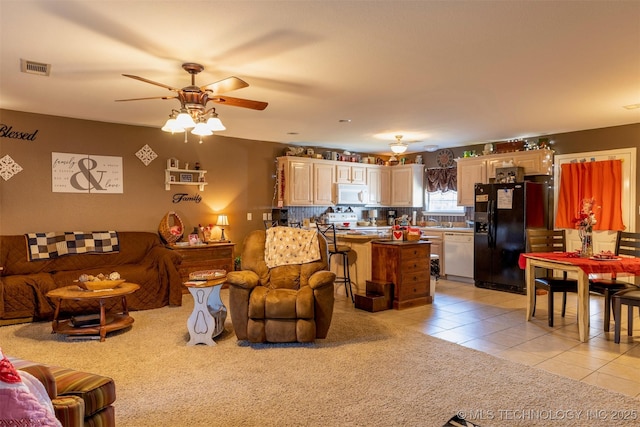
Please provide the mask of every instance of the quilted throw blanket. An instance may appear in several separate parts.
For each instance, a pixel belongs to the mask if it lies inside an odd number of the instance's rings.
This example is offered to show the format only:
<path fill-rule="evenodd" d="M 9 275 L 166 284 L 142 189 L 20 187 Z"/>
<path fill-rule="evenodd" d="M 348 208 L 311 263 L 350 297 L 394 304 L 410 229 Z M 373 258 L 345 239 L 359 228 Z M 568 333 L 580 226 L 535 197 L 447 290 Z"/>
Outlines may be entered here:
<path fill-rule="evenodd" d="M 268 268 L 285 265 L 309 263 L 321 259 L 319 244 L 316 230 L 310 230 L 288 227 L 273 227 L 266 230 L 265 255 L 265 261 Z"/>
<path fill-rule="evenodd" d="M 119 241 L 117 231 L 100 231 L 98 232 L 55 232 L 33 233 L 24 234 L 27 240 L 28 254 L 29 260 L 33 261 L 47 259 L 51 259 L 70 254 L 97 253 L 119 252 Z"/>

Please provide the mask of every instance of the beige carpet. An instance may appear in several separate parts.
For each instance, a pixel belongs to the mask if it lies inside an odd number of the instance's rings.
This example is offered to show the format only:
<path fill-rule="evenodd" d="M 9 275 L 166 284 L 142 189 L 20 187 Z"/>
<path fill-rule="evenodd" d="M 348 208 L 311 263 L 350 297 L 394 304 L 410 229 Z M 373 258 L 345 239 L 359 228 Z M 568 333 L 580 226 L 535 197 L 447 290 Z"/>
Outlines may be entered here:
<path fill-rule="evenodd" d="M 191 295 L 185 295 L 183 308 L 172 307 L 132 313 L 136 320 L 131 329 L 110 334 L 106 341 L 67 341 L 63 336 L 50 334 L 50 323 L 37 323 L 0 327 L 0 346 L 10 355 L 107 375 L 115 379 L 117 389 L 116 418 L 119 427 L 173 426 L 440 426 L 459 411 L 482 426 L 589 425 L 638 425 L 638 421 L 612 421 L 612 417 L 625 411 L 637 411 L 640 404 L 638 400 L 502 359 L 408 330 L 399 330 L 364 312 L 336 312 L 328 338 L 311 345 L 248 345 L 237 342 L 228 318 L 226 332 L 216 340 L 219 345 L 187 347 L 186 320 L 192 308 Z"/>

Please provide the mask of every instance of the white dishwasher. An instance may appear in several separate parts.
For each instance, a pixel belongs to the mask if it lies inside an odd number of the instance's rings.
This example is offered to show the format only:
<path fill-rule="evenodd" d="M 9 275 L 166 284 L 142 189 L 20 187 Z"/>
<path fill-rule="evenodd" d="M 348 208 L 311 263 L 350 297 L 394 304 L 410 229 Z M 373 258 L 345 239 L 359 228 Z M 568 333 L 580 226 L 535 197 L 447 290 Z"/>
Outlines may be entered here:
<path fill-rule="evenodd" d="M 445 269 L 444 274 L 447 275 L 462 277 L 473 279 L 474 265 L 474 236 L 472 232 L 444 232 L 444 261 Z"/>

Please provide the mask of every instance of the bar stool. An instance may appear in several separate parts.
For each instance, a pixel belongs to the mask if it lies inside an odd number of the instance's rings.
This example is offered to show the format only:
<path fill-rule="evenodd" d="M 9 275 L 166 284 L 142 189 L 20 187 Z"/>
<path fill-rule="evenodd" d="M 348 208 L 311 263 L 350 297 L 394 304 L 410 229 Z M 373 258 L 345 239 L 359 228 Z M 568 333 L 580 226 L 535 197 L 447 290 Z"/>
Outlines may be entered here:
<path fill-rule="evenodd" d="M 348 256 L 351 251 L 350 247 L 346 245 L 338 245 L 336 235 L 335 224 L 317 223 L 317 230 L 327 239 L 327 243 L 329 255 L 329 268 L 330 270 L 331 260 L 335 254 L 342 257 L 343 272 L 341 276 L 336 276 L 335 283 L 343 283 L 345 287 L 345 292 L 347 296 L 351 295 L 352 303 L 355 303 L 355 298 L 353 293 L 352 284 L 350 277 L 349 262 L 349 258 Z"/>

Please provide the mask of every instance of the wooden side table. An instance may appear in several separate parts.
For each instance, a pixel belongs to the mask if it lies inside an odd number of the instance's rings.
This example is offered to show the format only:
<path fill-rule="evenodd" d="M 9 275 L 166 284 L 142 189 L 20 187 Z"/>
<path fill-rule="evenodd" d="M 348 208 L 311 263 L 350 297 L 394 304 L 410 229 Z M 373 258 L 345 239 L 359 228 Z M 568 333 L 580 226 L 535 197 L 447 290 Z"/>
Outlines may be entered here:
<path fill-rule="evenodd" d="M 167 246 L 178 253 L 182 256 L 182 262 L 178 269 L 183 283 L 189 281 L 189 273 L 196 271 L 209 270 L 224 270 L 228 272 L 234 270 L 234 248 L 235 244 L 226 242 L 228 243 L 210 243 L 205 245 L 189 246 L 177 246 L 173 244 Z M 187 293 L 187 289 L 183 288 L 183 293 Z"/>
<path fill-rule="evenodd" d="M 394 295 L 393 308 L 401 309 L 433 303 L 433 298 L 430 294 L 430 243 L 426 241 L 372 241 L 372 282 L 390 282 L 394 284 Z"/>
<path fill-rule="evenodd" d="M 56 305 L 52 325 L 52 333 L 58 333 L 70 335 L 99 335 L 101 342 L 105 341 L 107 332 L 123 329 L 134 323 L 134 319 L 129 316 L 126 300 L 126 296 L 138 290 L 141 287 L 137 284 L 125 282 L 113 289 L 93 291 L 84 290 L 76 285 L 68 286 L 49 291 L 46 295 L 49 298 L 56 301 Z M 98 300 L 100 308 L 98 324 L 79 327 L 72 322 L 72 319 L 59 321 L 60 308 L 63 300 Z M 107 299 L 121 297 L 122 307 L 122 313 L 118 314 L 106 313 L 104 304 Z"/>
<path fill-rule="evenodd" d="M 192 346 L 200 343 L 208 345 L 217 345 L 212 339 L 221 334 L 224 330 L 224 325 L 227 315 L 227 310 L 220 297 L 220 291 L 223 285 L 226 281 L 226 277 L 216 279 L 198 282 L 186 282 L 185 285 L 194 299 L 194 308 L 187 322 L 187 326 L 190 335 L 190 339 L 187 345 Z"/>

